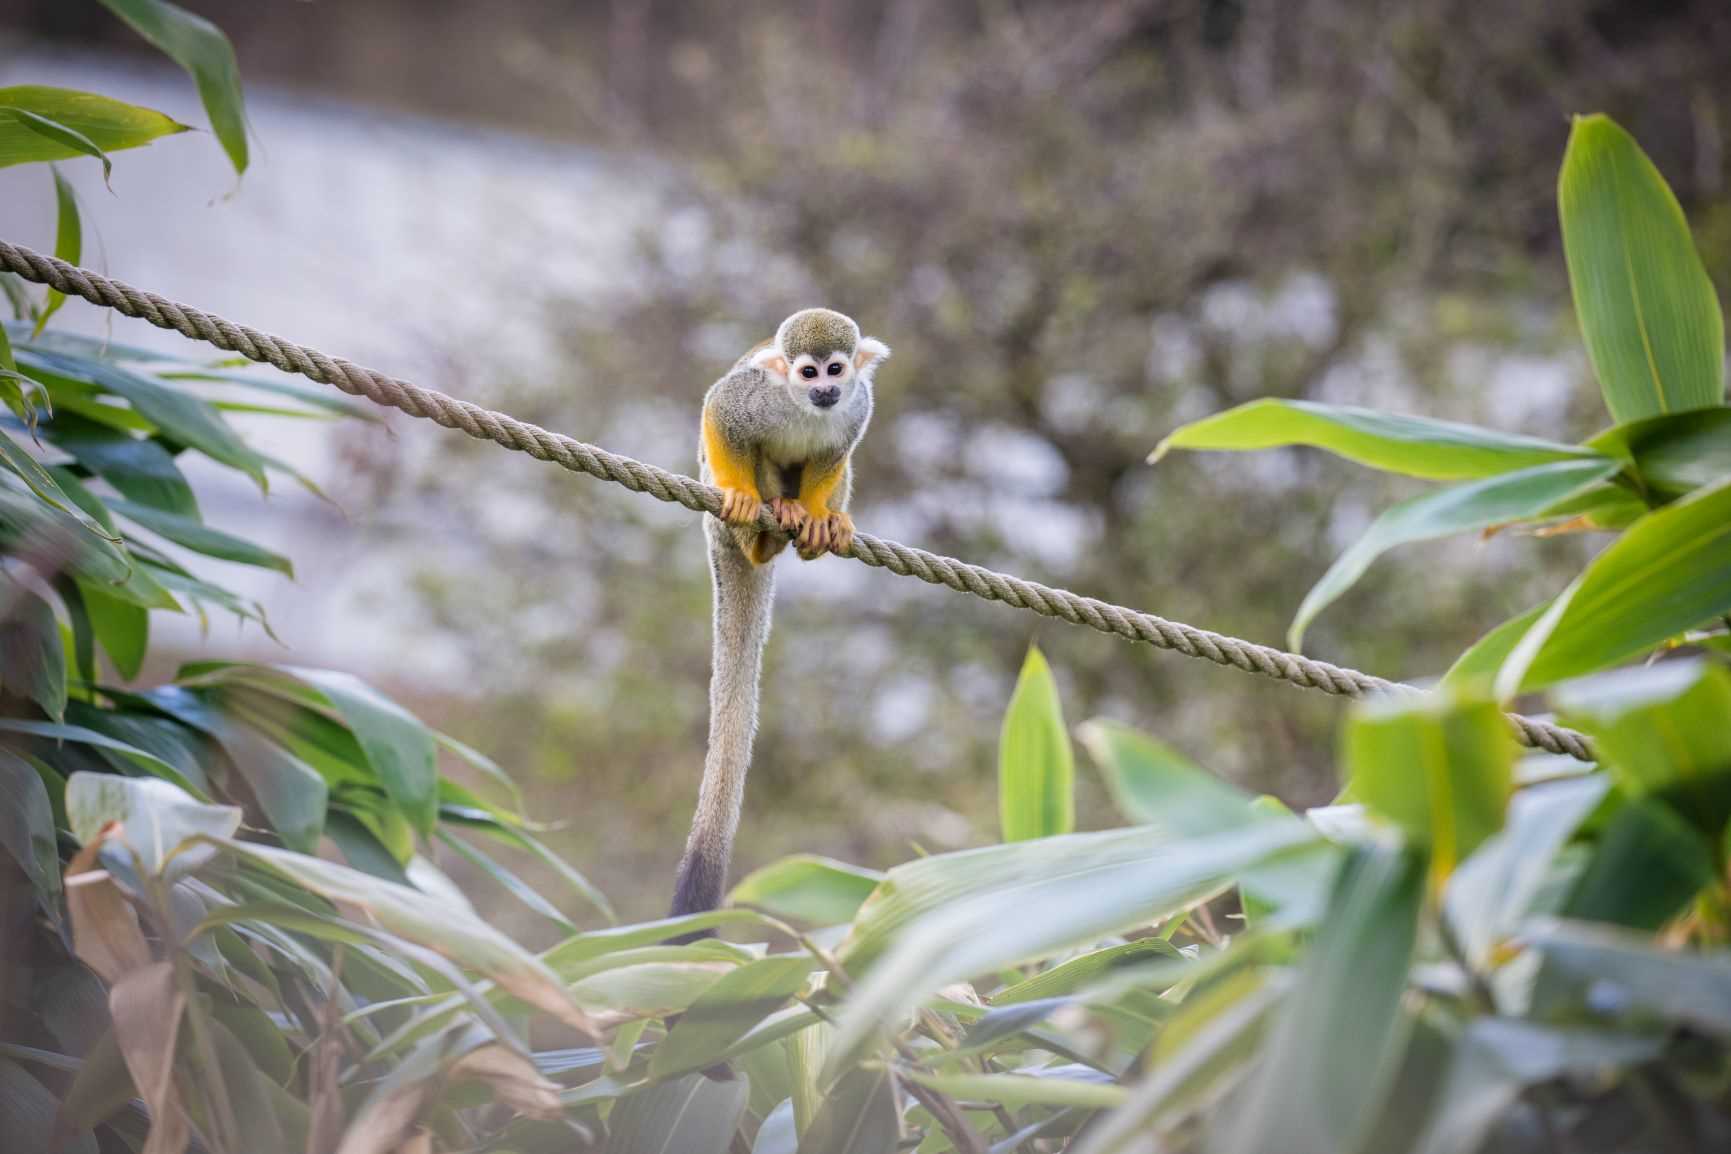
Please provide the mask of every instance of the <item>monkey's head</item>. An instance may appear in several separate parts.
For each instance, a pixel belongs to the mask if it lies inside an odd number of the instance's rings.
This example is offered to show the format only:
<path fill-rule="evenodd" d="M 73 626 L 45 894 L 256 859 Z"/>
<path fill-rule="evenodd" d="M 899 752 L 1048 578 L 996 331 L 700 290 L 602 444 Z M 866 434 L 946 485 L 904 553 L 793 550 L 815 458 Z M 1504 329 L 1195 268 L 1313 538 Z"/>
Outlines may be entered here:
<path fill-rule="evenodd" d="M 862 337 L 858 325 L 848 316 L 822 307 L 798 311 L 780 324 L 773 342 L 753 357 L 753 363 L 783 378 L 795 396 L 819 411 L 832 409 L 849 397 L 861 382 L 869 382 L 877 367 L 891 352 L 883 342 L 870 337 Z"/>

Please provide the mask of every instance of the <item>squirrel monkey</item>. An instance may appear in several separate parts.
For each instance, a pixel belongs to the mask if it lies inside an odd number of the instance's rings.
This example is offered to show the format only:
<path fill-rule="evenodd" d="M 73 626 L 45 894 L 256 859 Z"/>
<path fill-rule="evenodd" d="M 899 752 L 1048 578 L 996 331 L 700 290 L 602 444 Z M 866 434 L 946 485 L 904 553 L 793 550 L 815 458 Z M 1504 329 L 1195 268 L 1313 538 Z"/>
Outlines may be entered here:
<path fill-rule="evenodd" d="M 769 634 L 773 587 L 771 562 L 791 538 L 800 556 L 809 561 L 828 551 L 846 553 L 853 539 L 853 524 L 846 511 L 851 489 L 850 455 L 865 431 L 872 411 L 871 377 L 891 351 L 881 341 L 863 336 L 852 318 L 816 307 L 795 313 L 780 325 L 773 339 L 752 349 L 709 389 L 703 405 L 700 451 L 701 477 L 724 492 L 720 518 L 704 518 L 714 593 L 709 742 L 696 812 L 678 872 L 672 909 L 673 916 L 715 908 L 722 900 L 756 725 L 762 653 Z M 755 525 L 765 502 L 775 516 L 782 534 L 762 532 Z"/>

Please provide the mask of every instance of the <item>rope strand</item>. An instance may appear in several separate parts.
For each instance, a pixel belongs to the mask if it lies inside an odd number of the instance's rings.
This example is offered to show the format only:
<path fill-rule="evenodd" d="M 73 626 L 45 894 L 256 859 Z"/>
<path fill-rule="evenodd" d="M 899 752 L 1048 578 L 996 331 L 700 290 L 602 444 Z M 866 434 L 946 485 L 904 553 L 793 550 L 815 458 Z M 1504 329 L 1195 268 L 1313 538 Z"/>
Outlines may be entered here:
<path fill-rule="evenodd" d="M 200 341 L 483 440 L 701 512 L 716 514 L 720 507 L 720 491 L 689 477 L 650 465 L 227 320 L 0 239 L 0 269 Z M 1340 696 L 1356 698 L 1375 692 L 1421 692 L 1414 687 L 1025 580 L 857 531 L 849 555 L 867 565 L 1177 653 Z M 1589 739 L 1582 733 L 1517 714 L 1507 715 L 1522 745 L 1588 762 L 1595 760 Z M 759 516 L 759 528 L 775 531 L 775 518 L 765 509 Z"/>

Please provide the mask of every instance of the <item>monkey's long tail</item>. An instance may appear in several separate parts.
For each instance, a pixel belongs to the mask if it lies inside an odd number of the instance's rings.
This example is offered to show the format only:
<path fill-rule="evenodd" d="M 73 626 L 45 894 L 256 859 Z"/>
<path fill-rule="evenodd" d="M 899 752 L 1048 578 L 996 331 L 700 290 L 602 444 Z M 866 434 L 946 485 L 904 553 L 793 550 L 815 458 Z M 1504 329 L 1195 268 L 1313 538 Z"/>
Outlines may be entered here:
<path fill-rule="evenodd" d="M 709 738 L 698 802 L 686 848 L 678 870 L 671 913 L 675 916 L 712 909 L 720 904 L 725 888 L 733 840 L 736 832 L 757 721 L 762 655 L 770 630 L 774 575 L 770 564 L 753 565 L 742 552 L 729 531 L 714 518 L 704 518 L 714 589 L 713 635 Z"/>

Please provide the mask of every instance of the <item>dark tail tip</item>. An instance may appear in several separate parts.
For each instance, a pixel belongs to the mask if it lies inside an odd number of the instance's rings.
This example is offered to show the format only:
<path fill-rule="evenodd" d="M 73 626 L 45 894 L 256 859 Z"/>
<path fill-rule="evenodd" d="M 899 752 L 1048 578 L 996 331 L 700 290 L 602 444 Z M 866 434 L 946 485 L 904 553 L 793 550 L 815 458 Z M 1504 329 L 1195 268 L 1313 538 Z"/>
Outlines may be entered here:
<path fill-rule="evenodd" d="M 676 917 L 715 909 L 720 905 L 725 884 L 726 865 L 724 861 L 713 860 L 696 851 L 687 851 L 678 868 L 671 914 Z M 713 936 L 714 930 L 704 930 L 672 940 L 677 944 Z"/>

